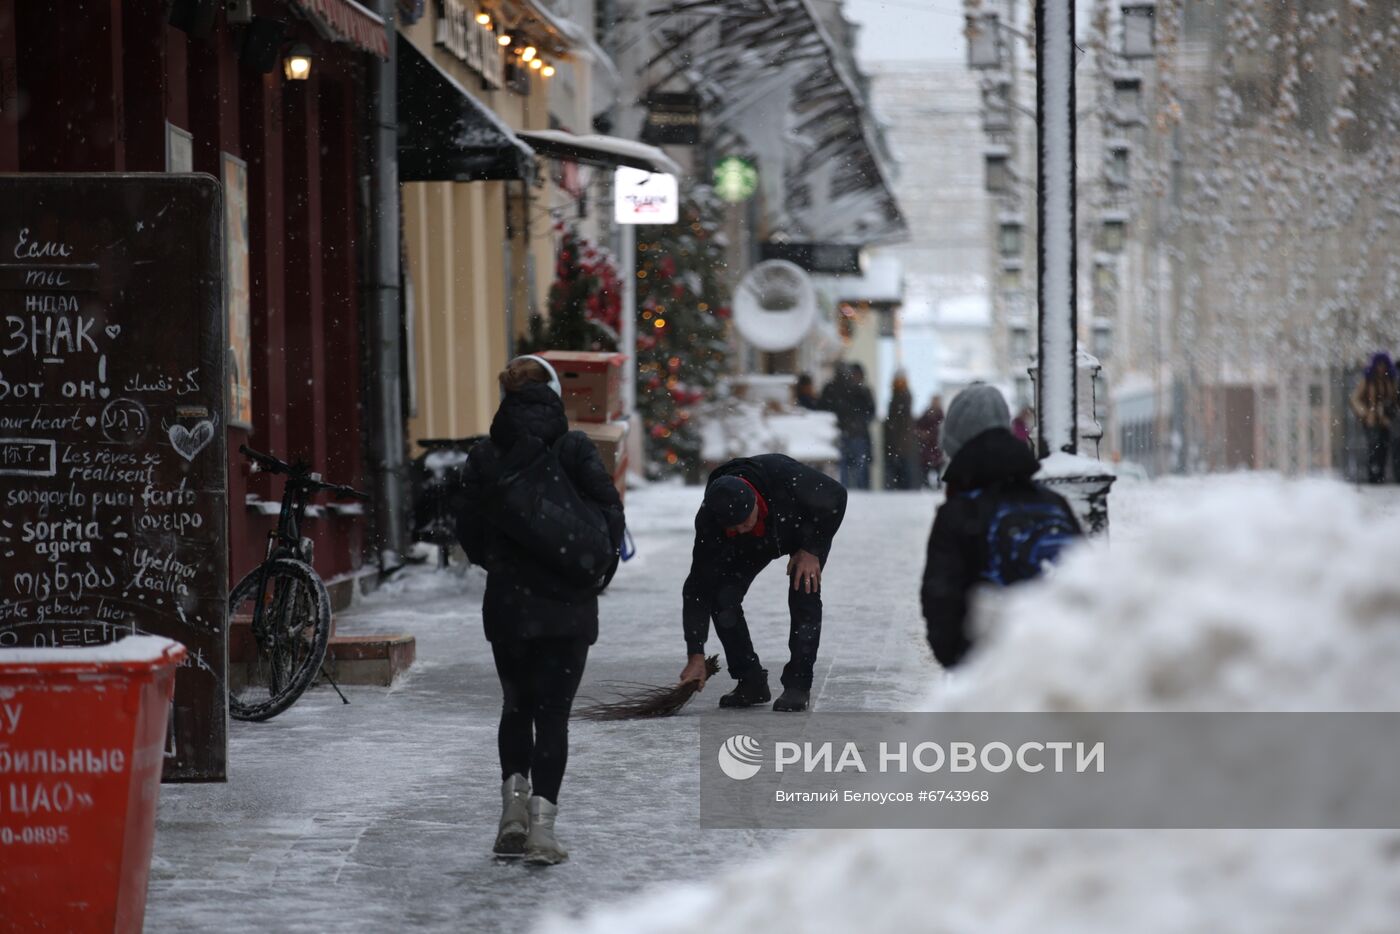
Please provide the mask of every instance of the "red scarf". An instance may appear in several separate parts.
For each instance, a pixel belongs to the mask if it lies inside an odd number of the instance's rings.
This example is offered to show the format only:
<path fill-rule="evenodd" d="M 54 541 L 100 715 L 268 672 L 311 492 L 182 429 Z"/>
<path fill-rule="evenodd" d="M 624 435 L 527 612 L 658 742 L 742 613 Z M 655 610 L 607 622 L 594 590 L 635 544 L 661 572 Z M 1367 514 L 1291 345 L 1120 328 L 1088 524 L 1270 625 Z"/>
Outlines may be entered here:
<path fill-rule="evenodd" d="M 766 501 L 753 485 L 743 477 L 739 477 L 739 479 L 754 492 L 758 514 L 757 521 L 751 530 L 747 534 L 762 538 L 765 532 L 765 525 L 769 510 Z M 740 534 L 732 528 L 725 530 L 726 536 L 732 538 Z"/>

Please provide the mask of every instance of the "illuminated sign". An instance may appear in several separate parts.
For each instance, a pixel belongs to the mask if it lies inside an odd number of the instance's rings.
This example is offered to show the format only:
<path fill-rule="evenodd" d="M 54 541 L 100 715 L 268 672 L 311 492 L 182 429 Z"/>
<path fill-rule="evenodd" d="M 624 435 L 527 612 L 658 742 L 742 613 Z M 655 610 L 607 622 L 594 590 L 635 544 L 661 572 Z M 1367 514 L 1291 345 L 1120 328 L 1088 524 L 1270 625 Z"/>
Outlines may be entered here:
<path fill-rule="evenodd" d="M 615 193 L 615 221 L 620 224 L 673 224 L 677 222 L 679 202 L 678 182 L 675 176 L 665 173 L 652 173 L 636 168 L 621 166 L 616 169 L 614 189 Z"/>
<path fill-rule="evenodd" d="M 724 200 L 731 203 L 738 203 L 749 199 L 756 192 L 758 185 L 758 172 L 752 161 L 736 156 L 726 156 L 719 161 L 714 168 L 713 178 L 715 192 Z"/>

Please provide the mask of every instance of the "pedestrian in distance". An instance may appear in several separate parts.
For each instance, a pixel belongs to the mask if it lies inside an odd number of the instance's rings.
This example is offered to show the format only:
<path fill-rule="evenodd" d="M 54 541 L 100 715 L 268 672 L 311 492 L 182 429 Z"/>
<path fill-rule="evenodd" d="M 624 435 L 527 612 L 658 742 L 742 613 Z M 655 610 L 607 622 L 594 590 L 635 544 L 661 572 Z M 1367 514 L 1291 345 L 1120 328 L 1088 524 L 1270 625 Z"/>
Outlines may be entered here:
<path fill-rule="evenodd" d="M 554 864 L 568 857 L 555 834 L 558 797 L 567 761 L 569 716 L 590 649 L 598 634 L 598 594 L 613 573 L 625 528 L 621 500 L 594 444 L 584 433 L 569 431 L 556 373 L 542 357 L 526 356 L 513 359 L 499 376 L 503 397 L 486 439 L 471 449 L 464 472 L 464 504 L 457 531 L 469 558 L 488 572 L 481 614 L 504 696 L 498 734 L 503 808 L 493 852 L 500 857 L 522 857 L 530 863 Z"/>
<path fill-rule="evenodd" d="M 868 490 L 870 486 L 870 467 L 872 451 L 869 425 L 876 413 L 874 398 L 866 384 L 863 367 L 858 363 L 838 365 L 832 380 L 824 387 L 819 401 L 821 408 L 836 414 L 841 446 L 840 478 L 842 485 L 850 489 Z"/>
<path fill-rule="evenodd" d="M 1016 438 L 1034 450 L 1033 429 L 1035 422 L 1035 414 L 1033 408 L 1027 405 L 1021 408 L 1012 423 L 1012 431 Z"/>
<path fill-rule="evenodd" d="M 884 447 L 885 467 L 884 486 L 886 490 L 906 490 L 915 488 L 915 468 L 917 456 L 912 396 L 906 376 L 901 372 L 896 374 L 891 387 L 891 396 L 884 425 Z"/>
<path fill-rule="evenodd" d="M 820 405 L 812 376 L 806 372 L 799 374 L 794 392 L 794 400 L 797 407 L 808 410 L 820 410 Z"/>
<path fill-rule="evenodd" d="M 938 471 L 944 463 L 944 455 L 940 445 L 940 435 L 944 414 L 941 395 L 934 395 L 927 410 L 921 415 L 915 424 L 915 430 L 919 451 L 919 457 L 922 485 L 929 486 L 938 486 Z"/>
<path fill-rule="evenodd" d="M 830 477 L 779 453 L 727 461 L 712 472 L 696 519 L 692 566 L 683 587 L 683 631 L 688 659 L 679 681 L 698 681 L 702 689 L 706 678 L 704 646 L 712 619 L 736 687 L 720 699 L 719 706 L 729 708 L 758 706 L 771 700 L 767 673 L 754 649 L 743 609 L 744 597 L 758 574 L 774 560 L 787 557 L 790 658 L 780 678 L 785 691 L 772 705 L 775 711 L 802 711 L 809 703 L 822 622 L 821 577 L 834 537 L 841 524 L 847 503 L 847 490 Z"/>
<path fill-rule="evenodd" d="M 997 388 L 975 383 L 953 398 L 942 427 L 942 448 L 949 461 L 942 478 L 947 487 L 946 501 L 938 509 L 928 543 L 921 595 L 928 642 L 938 662 L 948 669 L 960 663 L 975 641 L 968 629 L 968 606 L 973 589 L 979 585 L 1008 586 L 1037 576 L 1069 545 L 1083 536 L 1078 521 L 1065 499 L 1032 480 L 1040 465 L 1025 442 L 1013 434 L 1008 406 Z"/>
<path fill-rule="evenodd" d="M 1369 484 L 1384 483 L 1387 453 L 1391 445 L 1392 423 L 1400 406 L 1397 390 L 1396 367 L 1387 353 L 1378 352 L 1373 355 L 1363 376 L 1350 396 L 1350 406 L 1365 431 L 1368 452 L 1367 477 Z M 1400 482 L 1400 470 L 1395 478 Z"/>

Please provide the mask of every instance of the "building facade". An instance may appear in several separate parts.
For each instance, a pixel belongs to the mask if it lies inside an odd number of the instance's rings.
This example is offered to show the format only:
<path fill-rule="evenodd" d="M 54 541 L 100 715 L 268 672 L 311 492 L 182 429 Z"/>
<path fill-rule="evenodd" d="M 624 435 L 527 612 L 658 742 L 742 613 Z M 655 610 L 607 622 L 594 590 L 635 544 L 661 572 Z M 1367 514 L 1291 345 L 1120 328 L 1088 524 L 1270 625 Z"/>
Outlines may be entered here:
<path fill-rule="evenodd" d="M 230 265 L 247 267 L 247 292 L 231 297 L 228 438 L 230 576 L 235 581 L 262 558 L 267 533 L 274 527 L 281 485 L 268 475 L 252 475 L 236 448 L 244 443 L 287 459 L 301 459 L 332 480 L 364 487 L 360 226 L 366 214 L 357 179 L 362 158 L 367 68 L 387 52 L 385 23 L 356 4 L 329 2 L 302 5 L 260 0 L 249 11 L 285 27 L 261 62 L 245 42 L 253 20 L 232 21 L 209 4 L 153 4 L 130 1 L 83 5 L 80 28 L 57 27 L 48 8 L 21 0 L 0 0 L 0 172 L 201 172 L 225 183 L 225 208 L 246 206 L 247 234 L 243 252 L 228 257 Z M 355 575 L 363 564 L 369 521 L 358 507 L 313 509 L 303 533 L 314 540 L 317 569 L 330 580 Z M 312 63 L 303 81 L 287 77 L 283 55 L 294 44 Z"/>

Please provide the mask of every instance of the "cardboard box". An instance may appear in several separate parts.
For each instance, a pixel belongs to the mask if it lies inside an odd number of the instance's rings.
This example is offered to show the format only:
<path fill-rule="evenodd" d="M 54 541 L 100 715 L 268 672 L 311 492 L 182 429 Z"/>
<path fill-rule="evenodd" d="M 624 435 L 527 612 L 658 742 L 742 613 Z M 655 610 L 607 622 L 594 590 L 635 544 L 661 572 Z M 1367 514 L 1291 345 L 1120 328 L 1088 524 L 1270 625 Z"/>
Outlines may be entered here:
<path fill-rule="evenodd" d="M 546 351 L 539 355 L 549 361 L 559 375 L 566 414 L 571 422 L 606 423 L 623 415 L 623 404 L 621 380 L 624 355 L 620 353 L 553 351 Z"/>
<path fill-rule="evenodd" d="M 570 428 L 582 432 L 594 441 L 604 465 L 612 477 L 620 495 L 625 495 L 625 481 L 628 463 L 628 458 L 626 441 L 629 423 L 623 422 L 592 423 L 571 421 Z"/>

